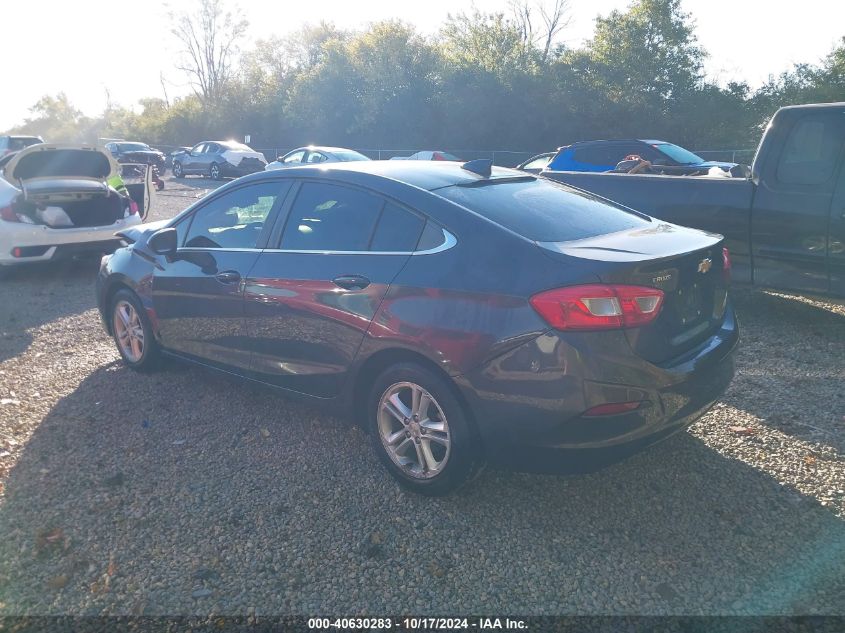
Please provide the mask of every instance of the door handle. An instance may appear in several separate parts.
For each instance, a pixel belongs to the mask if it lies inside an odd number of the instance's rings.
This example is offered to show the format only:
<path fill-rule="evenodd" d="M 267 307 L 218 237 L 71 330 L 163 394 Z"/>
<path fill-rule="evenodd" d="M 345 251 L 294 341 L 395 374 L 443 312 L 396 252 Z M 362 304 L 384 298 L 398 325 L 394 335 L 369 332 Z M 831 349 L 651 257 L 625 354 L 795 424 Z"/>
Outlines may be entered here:
<path fill-rule="evenodd" d="M 240 274 L 236 271 L 228 270 L 230 271 L 223 271 L 216 274 L 215 277 L 218 281 L 224 284 L 231 284 L 239 282 L 241 278 Z"/>
<path fill-rule="evenodd" d="M 353 289 L 364 289 L 370 284 L 370 280 L 365 277 L 358 275 L 343 275 L 333 279 L 333 283 L 339 287 L 352 290 Z"/>

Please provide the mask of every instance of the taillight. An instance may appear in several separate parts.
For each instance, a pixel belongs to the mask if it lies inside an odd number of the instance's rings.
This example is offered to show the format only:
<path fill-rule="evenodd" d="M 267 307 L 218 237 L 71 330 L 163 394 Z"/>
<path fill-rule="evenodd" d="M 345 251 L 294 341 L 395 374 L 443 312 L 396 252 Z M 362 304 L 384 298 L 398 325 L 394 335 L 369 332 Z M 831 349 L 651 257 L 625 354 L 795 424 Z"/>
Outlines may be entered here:
<path fill-rule="evenodd" d="M 7 222 L 20 222 L 19 218 L 10 205 L 6 207 L 0 207 L 0 219 Z"/>
<path fill-rule="evenodd" d="M 566 287 L 542 292 L 529 298 L 531 305 L 550 326 L 562 330 L 600 330 L 642 326 L 654 320 L 658 315 L 664 299 L 664 292 L 656 288 L 636 286 L 594 284 Z"/>
<path fill-rule="evenodd" d="M 725 282 L 727 283 L 730 281 L 732 265 L 730 254 L 728 248 L 723 247 L 722 251 L 723 257 L 723 277 Z"/>

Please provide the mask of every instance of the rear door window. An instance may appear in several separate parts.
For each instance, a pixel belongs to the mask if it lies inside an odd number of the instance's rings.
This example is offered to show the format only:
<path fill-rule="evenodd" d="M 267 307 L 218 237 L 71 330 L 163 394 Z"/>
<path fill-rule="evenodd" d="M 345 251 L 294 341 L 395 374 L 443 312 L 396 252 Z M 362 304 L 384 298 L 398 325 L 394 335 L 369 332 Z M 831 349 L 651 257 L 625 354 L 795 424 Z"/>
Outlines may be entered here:
<path fill-rule="evenodd" d="M 370 246 L 370 251 L 385 252 L 410 252 L 415 250 L 425 223 L 424 219 L 412 212 L 391 203 L 386 203 L 384 207 Z"/>
<path fill-rule="evenodd" d="M 302 185 L 289 214 L 281 240 L 281 248 L 287 250 L 345 251 L 351 252 L 368 250 L 375 226 L 380 216 L 384 202 L 381 198 L 360 190 L 325 183 L 307 182 Z"/>
<path fill-rule="evenodd" d="M 479 186 L 451 186 L 436 190 L 436 193 L 473 211 L 531 240 L 545 242 L 572 241 L 634 228 L 646 228 L 652 223 L 647 219 L 584 193 L 576 191 L 558 183 L 539 178 L 494 182 Z"/>
<path fill-rule="evenodd" d="M 810 185 L 820 185 L 830 180 L 836 169 L 845 139 L 845 113 L 837 112 L 819 114 L 809 114 L 801 118 L 792 129 L 783 150 L 777 171 L 777 180 L 785 184 Z"/>

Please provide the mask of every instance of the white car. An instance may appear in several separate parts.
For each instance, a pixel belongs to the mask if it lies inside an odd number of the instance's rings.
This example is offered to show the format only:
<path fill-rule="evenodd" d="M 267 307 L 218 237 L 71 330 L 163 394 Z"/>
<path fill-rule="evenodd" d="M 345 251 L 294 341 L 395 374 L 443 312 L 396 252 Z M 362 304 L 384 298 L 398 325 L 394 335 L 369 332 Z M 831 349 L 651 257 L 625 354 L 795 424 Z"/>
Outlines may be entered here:
<path fill-rule="evenodd" d="M 49 261 L 91 253 L 109 252 L 120 246 L 120 239 L 115 236 L 116 232 L 141 222 L 148 212 L 150 201 L 150 169 L 145 182 L 128 184 L 126 195 L 118 192 L 106 182 L 120 173 L 120 167 L 106 151 L 91 146 L 38 144 L 20 151 L 5 166 L 0 183 L 0 276 L 11 267 L 29 263 Z"/>
<path fill-rule="evenodd" d="M 265 170 L 269 171 L 307 164 L 313 164 L 337 162 L 364 161 L 371 160 L 366 156 L 353 150 L 338 147 L 316 146 L 309 146 L 295 149 L 280 157 L 266 165 Z"/>
<path fill-rule="evenodd" d="M 400 156 L 393 157 L 389 160 L 410 160 L 443 161 L 459 161 L 462 160 L 452 154 L 442 151 L 438 151 L 420 151 L 406 157 Z"/>

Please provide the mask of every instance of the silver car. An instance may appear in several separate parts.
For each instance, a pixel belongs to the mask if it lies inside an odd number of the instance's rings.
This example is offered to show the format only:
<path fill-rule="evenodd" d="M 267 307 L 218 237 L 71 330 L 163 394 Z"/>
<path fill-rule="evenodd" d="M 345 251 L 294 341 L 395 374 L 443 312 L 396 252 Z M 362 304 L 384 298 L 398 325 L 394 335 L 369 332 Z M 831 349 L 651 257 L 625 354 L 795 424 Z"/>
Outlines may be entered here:
<path fill-rule="evenodd" d="M 366 156 L 353 150 L 337 147 L 315 146 L 308 146 L 295 149 L 267 165 L 264 170 L 280 169 L 305 164 L 315 164 L 333 162 L 366 161 L 370 159 Z"/>

